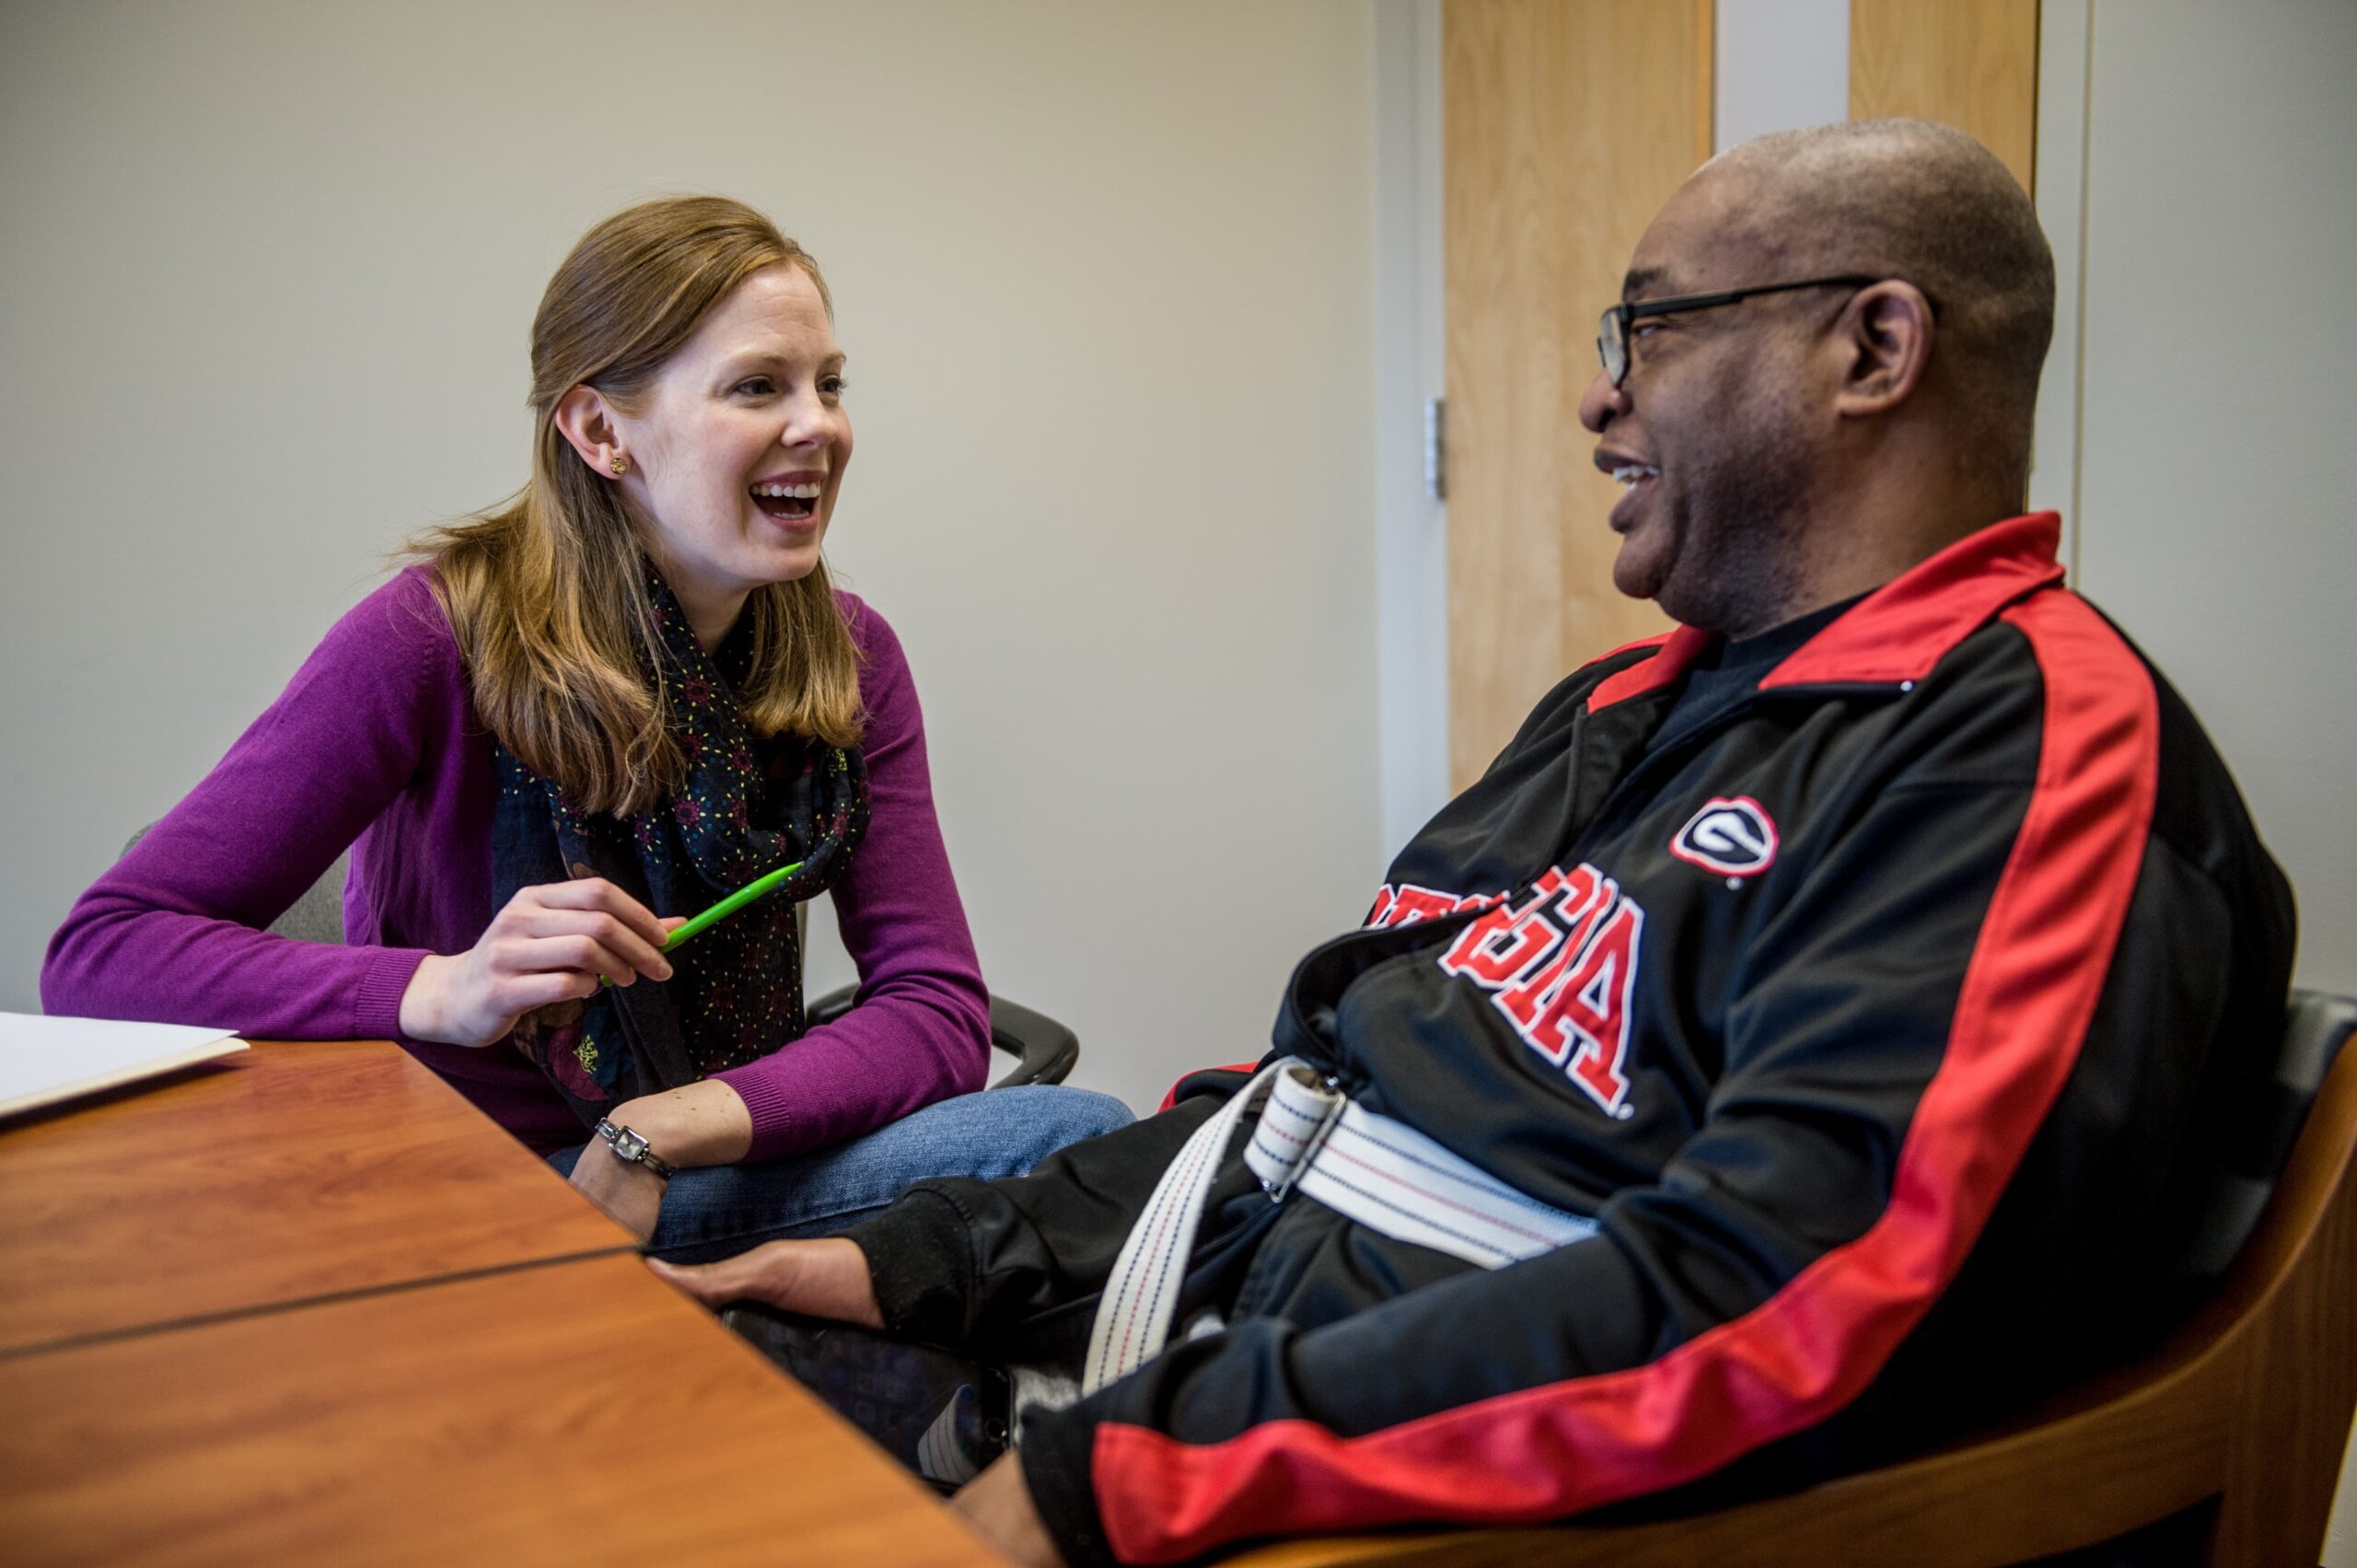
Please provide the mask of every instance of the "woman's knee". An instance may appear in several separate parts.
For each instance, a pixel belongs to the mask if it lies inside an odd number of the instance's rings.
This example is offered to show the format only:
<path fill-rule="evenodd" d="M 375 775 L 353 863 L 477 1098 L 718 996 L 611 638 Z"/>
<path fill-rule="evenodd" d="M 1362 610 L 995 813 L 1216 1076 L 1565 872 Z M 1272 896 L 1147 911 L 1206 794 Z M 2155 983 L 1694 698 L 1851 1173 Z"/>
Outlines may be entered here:
<path fill-rule="evenodd" d="M 1128 1126 L 1135 1118 L 1125 1103 L 1109 1095 L 1063 1086 L 1032 1085 L 991 1090 L 969 1098 L 985 1103 L 976 1107 L 994 1127 L 994 1142 L 1003 1138 L 1002 1150 L 1018 1173 L 1067 1145 Z"/>

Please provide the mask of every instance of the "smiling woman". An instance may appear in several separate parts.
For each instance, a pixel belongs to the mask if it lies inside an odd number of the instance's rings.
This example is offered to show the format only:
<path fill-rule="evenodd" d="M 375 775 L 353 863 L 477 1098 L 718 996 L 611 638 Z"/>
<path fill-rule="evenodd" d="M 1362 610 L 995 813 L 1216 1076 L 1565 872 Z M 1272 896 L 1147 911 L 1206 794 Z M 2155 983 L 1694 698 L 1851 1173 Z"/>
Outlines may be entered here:
<path fill-rule="evenodd" d="M 428 534 L 414 563 L 350 613 L 210 776 L 80 900 L 51 946 L 42 994 L 52 1012 L 221 1024 L 261 1038 L 395 1037 L 658 1249 L 687 1255 L 841 1223 L 923 1176 L 1013 1174 L 1060 1145 L 1129 1120 L 1110 1098 L 1045 1086 L 981 1095 L 989 1006 L 933 808 L 918 701 L 897 639 L 874 610 L 830 586 L 821 550 L 853 446 L 830 300 L 815 261 L 755 211 L 725 198 L 682 198 L 633 206 L 591 229 L 556 270 L 532 327 L 532 474 L 511 505 Z M 796 904 L 827 892 L 861 974 L 860 1003 L 841 1019 L 806 1028 Z M 344 945 L 297 944 L 262 930 L 349 847 Z M 665 942 L 683 919 L 770 873 L 798 864 L 780 889 L 675 952 Z"/>
<path fill-rule="evenodd" d="M 552 279 L 533 329 L 534 474 L 513 505 L 422 541 L 485 718 L 538 773 L 562 779 L 587 808 L 633 814 L 680 777 L 681 761 L 661 722 L 656 690 L 638 679 L 636 653 L 653 606 L 642 560 L 655 563 L 706 654 L 745 616 L 757 656 L 737 693 L 756 728 L 791 730 L 842 745 L 860 738 L 854 654 L 819 551 L 853 443 L 828 296 L 814 260 L 751 209 L 719 198 L 649 203 L 617 215 L 586 234 Z M 796 517 L 754 491 L 819 487 Z"/>

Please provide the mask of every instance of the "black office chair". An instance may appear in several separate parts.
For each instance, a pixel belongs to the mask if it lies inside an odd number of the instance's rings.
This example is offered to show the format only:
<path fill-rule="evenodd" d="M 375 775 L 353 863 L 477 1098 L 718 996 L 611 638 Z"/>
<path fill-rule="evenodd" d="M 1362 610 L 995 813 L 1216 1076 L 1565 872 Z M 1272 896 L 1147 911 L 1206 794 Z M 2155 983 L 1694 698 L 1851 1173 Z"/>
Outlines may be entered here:
<path fill-rule="evenodd" d="M 1075 1033 L 1050 1016 L 993 994 L 988 1002 L 993 1047 L 1016 1058 L 1015 1063 L 991 1087 L 1063 1083 L 1078 1061 L 1080 1047 Z M 344 854 L 269 927 L 273 933 L 298 940 L 340 946 L 343 939 L 343 894 L 350 859 Z M 813 1026 L 842 1016 L 855 1003 L 856 986 L 844 986 L 807 1005 L 807 1020 Z M 144 827 L 125 844 L 125 854 L 148 831 Z"/>

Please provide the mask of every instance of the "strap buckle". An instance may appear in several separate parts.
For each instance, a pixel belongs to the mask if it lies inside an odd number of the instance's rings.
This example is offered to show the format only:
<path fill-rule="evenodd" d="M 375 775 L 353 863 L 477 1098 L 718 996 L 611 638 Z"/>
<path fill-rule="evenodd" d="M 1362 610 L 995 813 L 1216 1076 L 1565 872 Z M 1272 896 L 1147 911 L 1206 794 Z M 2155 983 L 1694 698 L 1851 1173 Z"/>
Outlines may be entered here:
<path fill-rule="evenodd" d="M 1295 1063 L 1278 1073 L 1245 1154 L 1246 1162 L 1273 1202 L 1282 1202 L 1316 1158 L 1350 1102 L 1333 1075 L 1321 1075 L 1305 1063 Z"/>

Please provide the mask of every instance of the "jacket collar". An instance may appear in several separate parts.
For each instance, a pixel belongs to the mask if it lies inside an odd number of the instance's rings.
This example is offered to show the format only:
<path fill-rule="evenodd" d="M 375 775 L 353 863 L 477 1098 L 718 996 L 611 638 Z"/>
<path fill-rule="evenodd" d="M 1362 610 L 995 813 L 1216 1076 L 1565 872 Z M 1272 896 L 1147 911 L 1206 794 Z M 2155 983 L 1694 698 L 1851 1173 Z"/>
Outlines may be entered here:
<path fill-rule="evenodd" d="M 1952 648 L 2014 601 L 2061 580 L 2064 571 L 2057 560 L 2061 526 L 2059 514 L 2049 510 L 1994 523 L 1962 539 L 1875 590 L 1789 656 L 1758 683 L 1761 691 L 1822 684 L 1900 684 L 1922 679 Z M 1682 625 L 1668 635 L 1654 656 L 1624 668 L 1600 682 L 1590 696 L 1590 712 L 1672 685 L 1718 640 L 1715 635 Z"/>

